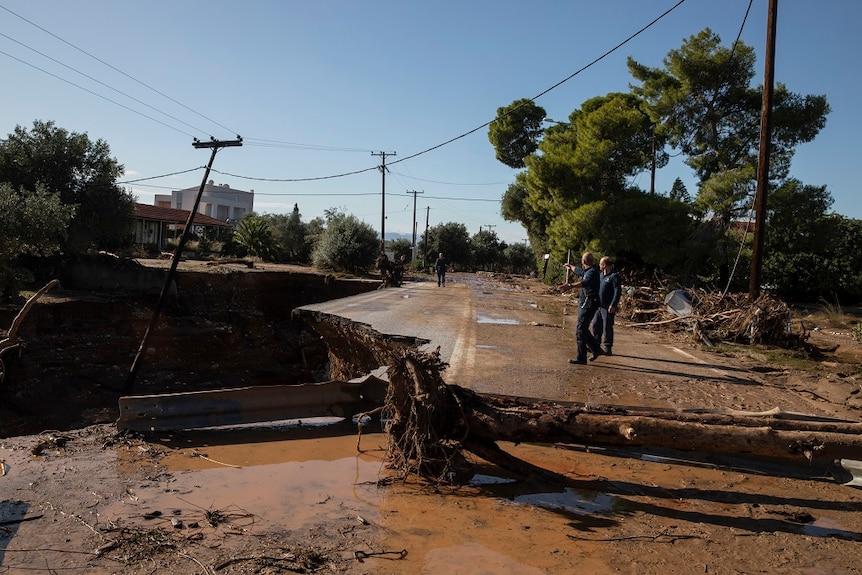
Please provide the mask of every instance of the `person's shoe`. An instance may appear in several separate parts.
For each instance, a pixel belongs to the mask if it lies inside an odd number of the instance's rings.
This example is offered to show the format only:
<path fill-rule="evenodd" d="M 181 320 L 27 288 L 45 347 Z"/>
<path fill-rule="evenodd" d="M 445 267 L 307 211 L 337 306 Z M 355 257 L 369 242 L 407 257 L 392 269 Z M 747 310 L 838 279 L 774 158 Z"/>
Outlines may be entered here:
<path fill-rule="evenodd" d="M 584 365 L 588 364 L 586 360 L 581 360 L 574 358 L 568 360 L 570 364 Z"/>
<path fill-rule="evenodd" d="M 593 351 L 592 354 L 589 359 L 591 361 L 595 361 L 598 357 L 602 355 L 606 355 L 606 353 L 602 350 L 596 350 L 598 351 Z"/>
<path fill-rule="evenodd" d="M 612 355 L 612 350 L 611 346 L 605 346 L 603 349 L 604 354 L 609 356 Z"/>

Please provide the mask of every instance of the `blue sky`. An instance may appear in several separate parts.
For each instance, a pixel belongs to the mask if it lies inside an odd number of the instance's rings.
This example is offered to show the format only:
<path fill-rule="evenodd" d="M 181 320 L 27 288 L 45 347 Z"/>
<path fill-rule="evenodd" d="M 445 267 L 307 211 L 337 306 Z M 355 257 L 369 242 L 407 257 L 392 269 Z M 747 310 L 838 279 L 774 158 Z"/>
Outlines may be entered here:
<path fill-rule="evenodd" d="M 630 88 L 626 57 L 654 67 L 686 38 L 709 26 L 729 47 L 742 26 L 750 0 L 687 0 L 629 42 L 592 65 L 588 65 L 679 3 L 675 0 L 532 0 L 350 1 L 236 0 L 119 2 L 115 0 L 0 0 L 0 138 L 19 125 L 31 127 L 34 120 L 53 120 L 60 127 L 106 141 L 126 172 L 123 182 L 185 171 L 176 175 L 128 184 L 141 202 L 152 203 L 154 194 L 200 185 L 211 152 L 192 147 L 193 138 L 244 139 L 244 145 L 217 153 L 211 180 L 255 193 L 255 212 L 286 213 L 297 203 L 306 221 L 333 207 L 354 214 L 379 231 L 383 204 L 379 152 L 388 153 L 385 186 L 386 232 L 412 233 L 414 205 L 420 234 L 428 224 L 460 222 L 472 233 L 489 226 L 506 242 L 521 242 L 527 237 L 520 225 L 502 220 L 499 201 L 516 172 L 496 161 L 484 125 L 514 99 L 534 97 L 585 67 L 583 71 L 536 100 L 553 119 L 564 120 L 588 98 Z M 826 185 L 835 200 L 833 211 L 862 220 L 862 206 L 855 172 L 862 121 L 858 106 L 861 3 L 842 0 L 779 0 L 775 79 L 800 94 L 825 94 L 833 110 L 816 141 L 799 146 L 791 173 L 808 185 Z M 762 83 L 768 0 L 753 0 L 740 38 L 758 52 L 755 83 Z M 664 192 L 678 176 L 695 192 L 691 171 L 677 160 L 657 173 L 657 189 Z M 647 171 L 633 181 L 648 189 Z"/>

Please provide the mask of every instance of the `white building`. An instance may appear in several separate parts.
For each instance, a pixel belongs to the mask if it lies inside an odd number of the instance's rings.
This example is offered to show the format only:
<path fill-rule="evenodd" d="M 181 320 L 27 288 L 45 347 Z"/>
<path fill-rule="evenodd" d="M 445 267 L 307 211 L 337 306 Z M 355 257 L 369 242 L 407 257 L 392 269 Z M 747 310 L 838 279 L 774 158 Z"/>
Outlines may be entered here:
<path fill-rule="evenodd" d="M 215 184 L 213 180 L 209 180 L 204 187 L 197 213 L 228 223 L 235 227 L 246 214 L 253 212 L 254 190 L 248 192 L 231 188 L 228 184 Z M 180 190 L 172 191 L 170 195 L 164 194 L 156 194 L 154 203 L 155 206 L 191 211 L 200 188 L 193 187 Z"/>

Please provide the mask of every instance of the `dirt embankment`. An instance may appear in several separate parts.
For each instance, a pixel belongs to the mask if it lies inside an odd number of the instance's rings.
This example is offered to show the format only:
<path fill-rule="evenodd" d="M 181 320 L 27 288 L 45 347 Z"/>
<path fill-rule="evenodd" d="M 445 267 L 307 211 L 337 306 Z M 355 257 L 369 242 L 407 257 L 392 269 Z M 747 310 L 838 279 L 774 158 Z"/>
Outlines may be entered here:
<path fill-rule="evenodd" d="M 183 264 L 177 272 L 175 286 L 148 341 L 132 391 L 136 394 L 200 390 L 247 385 L 301 383 L 325 380 L 328 359 L 324 343 L 301 322 L 290 318 L 295 307 L 376 289 L 376 281 L 348 280 L 302 268 L 249 268 L 243 265 L 213 266 Z M 0 437 L 34 434 L 47 429 L 62 430 L 116 420 L 117 402 L 156 305 L 167 271 L 160 267 L 110 262 L 79 264 L 57 270 L 62 284 L 42 297 L 27 316 L 18 334 L 22 344 L 20 358 L 8 353 L 5 379 L 0 385 Z M 0 326 L 7 330 L 21 305 L 0 306 Z"/>

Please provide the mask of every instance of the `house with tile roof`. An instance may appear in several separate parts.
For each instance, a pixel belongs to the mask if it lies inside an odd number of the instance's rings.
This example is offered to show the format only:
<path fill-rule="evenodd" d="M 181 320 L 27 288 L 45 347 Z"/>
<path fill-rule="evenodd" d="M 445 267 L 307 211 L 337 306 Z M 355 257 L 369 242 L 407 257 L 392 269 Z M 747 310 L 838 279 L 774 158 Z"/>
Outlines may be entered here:
<path fill-rule="evenodd" d="M 180 237 L 188 222 L 190 210 L 176 209 L 174 208 L 135 203 L 134 212 L 135 223 L 134 242 L 138 244 L 146 244 L 155 245 L 160 249 L 164 249 L 168 241 Z M 233 228 L 232 224 L 197 212 L 192 222 L 193 228 L 192 232 L 199 237 L 214 237 Z"/>

